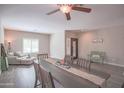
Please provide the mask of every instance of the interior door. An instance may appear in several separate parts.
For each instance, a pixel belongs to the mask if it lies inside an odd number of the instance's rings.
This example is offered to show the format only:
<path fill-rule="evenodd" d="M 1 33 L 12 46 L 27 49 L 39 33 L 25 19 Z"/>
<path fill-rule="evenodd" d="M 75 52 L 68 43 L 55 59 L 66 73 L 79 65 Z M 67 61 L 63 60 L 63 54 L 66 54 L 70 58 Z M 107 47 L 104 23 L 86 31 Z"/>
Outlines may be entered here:
<path fill-rule="evenodd" d="M 78 58 L 78 39 L 76 38 L 71 38 L 71 57 L 72 55 L 75 59 Z"/>

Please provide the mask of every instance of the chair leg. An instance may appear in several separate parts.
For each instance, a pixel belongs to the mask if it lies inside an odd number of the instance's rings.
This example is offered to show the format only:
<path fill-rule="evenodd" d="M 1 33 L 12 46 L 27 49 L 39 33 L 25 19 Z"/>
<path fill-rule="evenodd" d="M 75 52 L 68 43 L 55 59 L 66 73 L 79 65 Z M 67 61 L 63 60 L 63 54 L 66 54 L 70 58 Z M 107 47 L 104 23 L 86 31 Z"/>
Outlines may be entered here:
<path fill-rule="evenodd" d="M 36 75 L 35 82 L 34 88 L 38 87 L 37 86 L 37 82 L 38 80 Z"/>
<path fill-rule="evenodd" d="M 91 63 L 89 63 L 88 67 L 89 73 L 91 70 Z"/>
<path fill-rule="evenodd" d="M 34 88 L 38 88 L 36 87 L 41 85 L 41 83 L 38 84 L 38 80 L 36 78 Z"/>
<path fill-rule="evenodd" d="M 107 87 L 107 80 L 105 80 L 104 85 L 104 87 Z"/>

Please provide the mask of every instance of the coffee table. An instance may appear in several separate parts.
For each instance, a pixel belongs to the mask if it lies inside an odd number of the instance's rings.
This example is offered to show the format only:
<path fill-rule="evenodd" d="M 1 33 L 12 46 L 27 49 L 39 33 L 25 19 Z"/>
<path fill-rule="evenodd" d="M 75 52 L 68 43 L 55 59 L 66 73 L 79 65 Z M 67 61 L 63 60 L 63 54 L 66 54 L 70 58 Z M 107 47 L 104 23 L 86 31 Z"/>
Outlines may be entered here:
<path fill-rule="evenodd" d="M 28 64 L 26 65 L 31 64 L 35 61 L 33 60 L 37 60 L 36 59 L 35 57 L 22 57 L 17 59 L 17 60 L 20 61 L 20 64 Z"/>

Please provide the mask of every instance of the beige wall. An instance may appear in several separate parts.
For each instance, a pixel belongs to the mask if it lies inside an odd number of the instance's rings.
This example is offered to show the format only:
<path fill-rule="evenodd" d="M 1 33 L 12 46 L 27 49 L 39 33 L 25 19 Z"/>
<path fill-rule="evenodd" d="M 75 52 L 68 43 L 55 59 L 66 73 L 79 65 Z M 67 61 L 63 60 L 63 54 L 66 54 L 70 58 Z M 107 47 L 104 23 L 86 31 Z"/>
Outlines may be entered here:
<path fill-rule="evenodd" d="M 83 33 L 79 35 L 79 56 L 82 57 L 87 57 L 87 56 L 90 52 L 90 51 L 94 50 L 105 51 L 107 56 L 106 63 L 115 65 L 124 66 L 124 26 L 116 26 L 114 27 L 104 28 L 100 30 L 94 31 L 83 32 Z M 95 39 L 103 39 L 103 43 L 95 43 L 91 42 Z"/>
<path fill-rule="evenodd" d="M 55 30 L 57 32 L 53 32 L 55 33 L 51 35 L 50 42 L 50 54 L 52 58 L 63 59 L 65 55 L 65 34 L 64 29 L 63 31 L 62 29 L 57 31 Z"/>
<path fill-rule="evenodd" d="M 50 35 L 46 34 L 34 33 L 21 31 L 7 30 L 5 30 L 5 42 L 10 41 L 12 42 L 12 47 L 13 51 L 21 51 L 22 52 L 23 51 L 23 47 L 22 42 L 23 38 L 40 39 L 39 40 L 39 53 L 46 53 L 50 54 Z"/>

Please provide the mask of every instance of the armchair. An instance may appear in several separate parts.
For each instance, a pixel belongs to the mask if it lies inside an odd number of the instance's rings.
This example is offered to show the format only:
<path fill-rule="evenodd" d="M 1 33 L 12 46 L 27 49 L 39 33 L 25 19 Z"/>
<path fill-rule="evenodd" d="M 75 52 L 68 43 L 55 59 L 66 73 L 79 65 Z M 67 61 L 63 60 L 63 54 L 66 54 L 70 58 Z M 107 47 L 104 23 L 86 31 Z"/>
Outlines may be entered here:
<path fill-rule="evenodd" d="M 91 51 L 90 55 L 89 53 L 89 58 L 91 62 L 94 62 L 103 63 L 105 58 L 105 52 L 99 51 Z"/>

